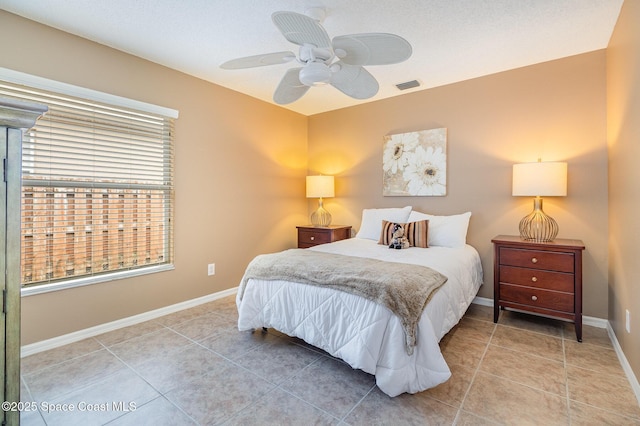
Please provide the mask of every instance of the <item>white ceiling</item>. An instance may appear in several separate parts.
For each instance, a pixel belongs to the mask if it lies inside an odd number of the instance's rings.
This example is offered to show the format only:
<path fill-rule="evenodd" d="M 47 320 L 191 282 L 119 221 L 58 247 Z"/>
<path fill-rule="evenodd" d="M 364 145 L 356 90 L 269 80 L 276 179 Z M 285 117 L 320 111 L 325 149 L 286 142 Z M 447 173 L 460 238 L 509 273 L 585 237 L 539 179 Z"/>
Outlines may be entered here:
<path fill-rule="evenodd" d="M 271 13 L 281 10 L 303 13 L 311 6 L 324 6 L 328 12 L 323 24 L 330 37 L 352 33 L 375 32 L 395 33 L 407 39 L 414 49 L 410 60 L 399 64 L 366 67 L 380 82 L 380 89 L 376 97 L 363 101 L 351 99 L 331 86 L 313 87 L 299 100 L 284 107 L 303 114 L 310 115 L 385 98 L 573 55 L 606 48 L 624 0 L 270 0 L 0 0 L 0 8 L 13 13 L 152 61 L 272 103 L 273 92 L 286 70 L 298 64 L 292 63 L 242 70 L 222 70 L 218 65 L 233 58 L 287 50 L 297 51 L 297 47 L 285 40 L 271 21 Z M 422 84 L 419 88 L 400 91 L 394 85 L 416 79 Z"/>

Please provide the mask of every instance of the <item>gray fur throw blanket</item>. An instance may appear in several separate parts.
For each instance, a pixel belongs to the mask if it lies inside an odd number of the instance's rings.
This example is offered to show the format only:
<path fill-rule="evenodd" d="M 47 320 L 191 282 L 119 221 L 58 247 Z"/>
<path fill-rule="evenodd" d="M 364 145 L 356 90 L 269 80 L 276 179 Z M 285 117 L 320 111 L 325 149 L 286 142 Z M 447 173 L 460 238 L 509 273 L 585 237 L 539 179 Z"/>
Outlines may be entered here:
<path fill-rule="evenodd" d="M 416 343 L 418 322 L 425 307 L 435 291 L 449 279 L 440 273 L 426 266 L 383 261 L 372 259 L 300 249 L 291 249 L 278 253 L 259 255 L 251 261 L 246 270 L 239 289 L 239 296 L 242 300 L 247 281 L 251 279 L 268 280 L 282 280 L 335 289 L 363 297 L 386 307 L 400 318 L 406 337 L 405 345 L 408 355 L 412 355 Z"/>

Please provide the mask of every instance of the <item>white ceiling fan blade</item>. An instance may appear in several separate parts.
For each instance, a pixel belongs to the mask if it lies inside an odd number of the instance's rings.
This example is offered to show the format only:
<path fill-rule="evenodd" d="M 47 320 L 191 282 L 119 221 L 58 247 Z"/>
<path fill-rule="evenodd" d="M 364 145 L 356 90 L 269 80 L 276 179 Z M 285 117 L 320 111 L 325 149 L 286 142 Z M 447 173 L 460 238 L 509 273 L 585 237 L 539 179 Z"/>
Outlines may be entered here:
<path fill-rule="evenodd" d="M 292 103 L 300 98 L 308 91 L 309 87 L 301 83 L 299 79 L 299 73 L 302 68 L 294 68 L 288 70 L 283 77 L 280 82 L 274 93 L 273 99 L 275 103 L 282 105 Z"/>
<path fill-rule="evenodd" d="M 262 66 L 280 64 L 288 62 L 295 59 L 295 53 L 288 51 L 284 52 L 276 52 L 239 58 L 228 61 L 220 65 L 221 68 L 226 69 L 240 69 L 257 67 Z"/>
<path fill-rule="evenodd" d="M 333 47 L 341 61 L 347 64 L 354 65 L 384 65 L 398 63 L 408 59 L 412 53 L 412 47 L 405 39 L 395 34 L 379 33 L 365 33 L 361 34 L 354 34 L 334 37 L 333 42 Z M 343 51 L 345 55 L 341 55 Z"/>
<path fill-rule="evenodd" d="M 325 30 L 319 22 L 307 16 L 293 12 L 282 11 L 272 13 L 272 19 L 274 23 L 288 41 L 298 45 L 309 44 L 322 48 L 331 48 L 331 41 Z"/>
<path fill-rule="evenodd" d="M 333 65 L 340 65 L 340 70 L 334 73 L 329 83 L 345 94 L 356 99 L 366 99 L 372 97 L 378 92 L 379 86 L 377 80 L 365 69 L 361 66 L 357 65 L 349 65 L 340 61 Z"/>

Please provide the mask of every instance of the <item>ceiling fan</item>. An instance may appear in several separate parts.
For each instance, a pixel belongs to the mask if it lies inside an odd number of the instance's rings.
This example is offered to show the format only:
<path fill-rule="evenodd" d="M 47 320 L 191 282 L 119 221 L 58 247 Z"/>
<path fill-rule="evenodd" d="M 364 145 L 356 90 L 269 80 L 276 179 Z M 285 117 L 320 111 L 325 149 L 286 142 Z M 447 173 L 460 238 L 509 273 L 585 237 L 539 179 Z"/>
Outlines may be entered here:
<path fill-rule="evenodd" d="M 234 59 L 219 65 L 224 69 L 240 69 L 279 64 L 295 60 L 302 66 L 287 70 L 276 89 L 273 98 L 275 103 L 283 105 L 291 103 L 302 97 L 310 87 L 329 84 L 351 97 L 357 99 L 366 99 L 375 95 L 379 88 L 378 81 L 362 66 L 371 65 L 386 65 L 402 62 L 412 55 L 412 47 L 405 39 L 395 34 L 381 33 L 366 33 L 337 36 L 332 41 L 320 23 L 324 16 L 324 8 L 315 8 L 307 11 L 308 15 L 285 11 L 279 11 L 272 14 L 272 21 L 288 41 L 300 46 L 297 57 L 292 51 L 276 52 Z"/>

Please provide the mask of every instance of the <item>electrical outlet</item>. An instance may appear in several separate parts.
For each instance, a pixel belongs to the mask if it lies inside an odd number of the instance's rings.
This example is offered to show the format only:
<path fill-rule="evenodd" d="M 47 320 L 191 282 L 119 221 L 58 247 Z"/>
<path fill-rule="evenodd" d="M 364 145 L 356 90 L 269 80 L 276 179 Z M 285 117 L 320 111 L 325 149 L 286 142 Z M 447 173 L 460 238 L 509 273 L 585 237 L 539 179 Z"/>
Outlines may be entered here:
<path fill-rule="evenodd" d="M 627 308 L 626 313 L 626 324 L 625 326 L 627 333 L 630 333 L 630 312 Z"/>
<path fill-rule="evenodd" d="M 215 275 L 215 263 L 210 263 L 212 264 L 208 264 L 208 276 Z"/>

